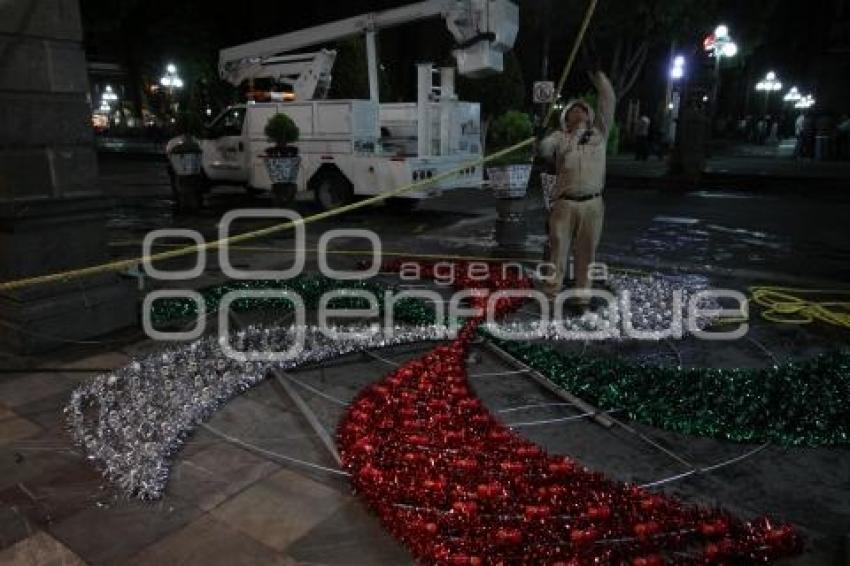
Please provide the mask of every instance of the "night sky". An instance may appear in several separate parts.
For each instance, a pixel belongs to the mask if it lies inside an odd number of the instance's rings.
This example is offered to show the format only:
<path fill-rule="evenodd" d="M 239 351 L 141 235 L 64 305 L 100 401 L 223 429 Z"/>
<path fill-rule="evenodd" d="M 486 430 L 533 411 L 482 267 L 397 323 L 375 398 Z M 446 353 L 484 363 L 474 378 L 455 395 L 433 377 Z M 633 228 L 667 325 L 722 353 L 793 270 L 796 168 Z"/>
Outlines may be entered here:
<path fill-rule="evenodd" d="M 700 26 L 679 26 L 675 37 L 653 36 L 645 67 L 630 96 L 653 98 L 664 88 L 670 43 L 674 38 L 682 51 L 693 55 L 696 67 L 709 63 L 697 49 L 702 36 L 713 28 L 714 23 L 726 23 L 741 48 L 741 55 L 724 68 L 725 89 L 721 102 L 731 114 L 748 99 L 751 84 L 771 68 L 788 84 L 800 84 L 802 90 L 815 92 L 819 100 L 835 112 L 847 111 L 850 69 L 850 0 L 811 0 L 803 11 L 799 3 L 785 0 L 708 0 L 699 3 L 705 23 Z M 85 29 L 85 42 L 89 60 L 121 62 L 133 74 L 155 74 L 166 59 L 180 61 L 190 74 L 214 73 L 218 49 L 225 47 L 358 14 L 411 3 L 403 0 L 312 0 L 306 3 L 247 0 L 237 3 L 230 2 L 189 0 L 153 4 L 136 0 L 81 0 Z M 441 22 L 437 20 L 380 32 L 381 61 L 406 91 L 413 88 L 413 64 L 424 59 L 438 62 L 447 57 L 451 38 Z M 543 36 L 541 24 L 544 0 L 524 0 L 520 3 L 521 29 L 515 48 L 527 84 L 539 78 Z M 559 71 L 587 3 L 582 0 L 552 0 L 550 76 Z M 613 0 L 600 0 L 600 8 L 591 28 L 591 37 L 603 24 L 604 10 L 623 5 Z M 666 11 L 684 0 L 642 0 L 643 4 L 660 6 Z M 603 53 L 611 47 L 597 38 L 598 50 Z M 573 83 L 570 88 L 585 88 L 585 83 Z"/>

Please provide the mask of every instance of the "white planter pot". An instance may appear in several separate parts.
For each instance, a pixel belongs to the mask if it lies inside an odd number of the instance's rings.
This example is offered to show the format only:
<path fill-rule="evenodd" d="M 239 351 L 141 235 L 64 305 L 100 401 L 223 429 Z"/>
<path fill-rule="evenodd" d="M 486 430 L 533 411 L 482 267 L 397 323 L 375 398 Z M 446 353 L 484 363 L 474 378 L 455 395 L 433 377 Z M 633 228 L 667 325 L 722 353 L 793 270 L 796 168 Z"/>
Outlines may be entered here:
<path fill-rule="evenodd" d="M 515 164 L 504 166 L 487 168 L 487 173 L 490 185 L 496 198 L 523 198 L 526 194 L 528 185 L 532 169 L 532 164 Z"/>
<path fill-rule="evenodd" d="M 296 181 L 300 164 L 300 157 L 275 157 L 265 156 L 266 167 L 272 184 L 276 184 L 295 183 Z"/>
<path fill-rule="evenodd" d="M 201 153 L 196 153 L 170 153 L 168 156 L 169 160 L 176 175 L 181 176 L 191 176 L 200 174 L 201 168 Z"/>

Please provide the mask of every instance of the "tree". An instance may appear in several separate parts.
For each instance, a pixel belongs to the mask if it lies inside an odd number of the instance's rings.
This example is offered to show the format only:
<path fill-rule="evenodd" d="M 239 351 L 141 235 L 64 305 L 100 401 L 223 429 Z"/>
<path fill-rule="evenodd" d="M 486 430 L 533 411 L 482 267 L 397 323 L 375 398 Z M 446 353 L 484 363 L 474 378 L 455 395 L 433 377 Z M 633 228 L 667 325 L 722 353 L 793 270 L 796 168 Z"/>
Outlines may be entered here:
<path fill-rule="evenodd" d="M 218 78 L 217 59 L 223 19 L 198 0 L 189 1 L 152 9 L 150 3 L 139 0 L 83 0 L 80 5 L 84 22 L 86 48 L 89 59 L 121 62 L 127 71 L 127 93 L 136 114 L 140 116 L 143 107 L 165 102 L 151 98 L 144 88 L 146 84 L 157 84 L 167 62 L 175 63 L 185 85 L 183 89 L 174 93 L 182 107 L 200 113 L 208 106 L 221 107 L 232 102 L 236 91 Z"/>
<path fill-rule="evenodd" d="M 479 79 L 459 77 L 457 84 L 457 90 L 460 99 L 481 103 L 481 125 L 482 147 L 486 147 L 487 133 L 494 118 L 510 110 L 522 110 L 525 105 L 526 88 L 521 67 L 515 53 L 511 51 L 504 55 L 504 68 L 503 72 Z"/>
<path fill-rule="evenodd" d="M 660 44 L 666 44 L 672 41 L 692 41 L 715 24 L 718 10 L 718 0 L 631 0 L 627 2 L 600 2 L 581 50 L 581 56 L 585 65 L 606 70 L 619 97 L 624 97 L 635 85 L 642 73 L 651 48 Z"/>
<path fill-rule="evenodd" d="M 336 46 L 337 54 L 332 73 L 332 80 L 329 98 L 336 99 L 369 99 L 368 65 L 366 53 L 365 38 L 361 35 L 341 41 Z M 395 89 L 383 67 L 380 63 L 378 69 L 379 93 L 381 101 L 393 100 Z"/>
<path fill-rule="evenodd" d="M 336 99 L 346 98 L 361 99 L 369 97 L 368 70 L 364 37 L 359 36 L 337 43 L 337 54 L 332 72 L 332 80 L 329 97 Z"/>

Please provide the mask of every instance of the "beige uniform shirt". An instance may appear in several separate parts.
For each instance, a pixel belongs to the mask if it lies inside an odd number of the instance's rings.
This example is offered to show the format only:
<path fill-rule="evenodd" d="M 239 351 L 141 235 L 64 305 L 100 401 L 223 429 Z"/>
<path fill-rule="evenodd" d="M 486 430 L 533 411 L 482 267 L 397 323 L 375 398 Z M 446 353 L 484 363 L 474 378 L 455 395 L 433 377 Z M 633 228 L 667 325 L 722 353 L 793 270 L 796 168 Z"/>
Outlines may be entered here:
<path fill-rule="evenodd" d="M 604 188 L 606 176 L 606 153 L 608 136 L 613 119 L 616 101 L 613 89 L 607 79 L 602 79 L 597 86 L 600 112 L 595 118 L 591 111 L 588 127 L 569 132 L 564 129 L 554 132 L 545 138 L 541 144 L 540 152 L 544 157 L 555 160 L 557 176 L 553 193 L 554 200 L 563 196 L 583 196 L 601 192 Z"/>

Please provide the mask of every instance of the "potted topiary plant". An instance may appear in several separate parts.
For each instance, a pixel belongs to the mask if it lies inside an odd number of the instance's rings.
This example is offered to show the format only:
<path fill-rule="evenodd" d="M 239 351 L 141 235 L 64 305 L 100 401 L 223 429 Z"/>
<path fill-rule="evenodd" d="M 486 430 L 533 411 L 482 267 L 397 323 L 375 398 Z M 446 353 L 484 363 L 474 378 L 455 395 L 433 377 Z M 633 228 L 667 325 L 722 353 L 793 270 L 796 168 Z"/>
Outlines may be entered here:
<path fill-rule="evenodd" d="M 500 249 L 507 252 L 523 249 L 527 233 L 525 214 L 526 203 L 525 198 L 532 170 L 532 147 L 530 146 L 512 152 L 491 162 L 486 169 L 490 186 L 496 198 L 497 218 L 495 228 L 496 241 Z M 497 118 L 489 128 L 490 148 L 499 151 L 517 144 L 533 135 L 533 125 L 529 115 L 516 111 L 508 111 Z"/>
<path fill-rule="evenodd" d="M 487 174 L 490 185 L 496 197 L 513 199 L 525 197 L 532 168 L 532 149 L 530 145 L 528 147 L 515 151 L 491 162 L 487 168 Z M 490 127 L 489 135 L 490 141 L 488 148 L 495 152 L 508 148 L 532 136 L 533 132 L 533 124 L 531 118 L 526 113 L 510 110 L 498 117 Z"/>
<path fill-rule="evenodd" d="M 281 113 L 277 113 L 268 120 L 264 130 L 265 135 L 275 144 L 266 149 L 265 162 L 272 185 L 272 195 L 276 205 L 283 206 L 290 204 L 296 195 L 297 189 L 296 181 L 300 163 L 298 155 L 298 148 L 292 144 L 298 140 L 300 133 L 298 127 L 288 115 Z"/>
<path fill-rule="evenodd" d="M 169 162 L 169 173 L 176 212 L 194 212 L 202 207 L 204 186 L 202 171 L 202 149 L 198 139 L 203 127 L 201 122 L 197 115 L 187 112 L 183 112 L 178 116 L 177 131 L 181 134 L 169 142 L 166 147 L 166 152 Z"/>
<path fill-rule="evenodd" d="M 202 149 L 197 139 L 201 129 L 201 123 L 195 115 L 185 111 L 178 116 L 177 128 L 180 136 L 168 146 L 168 155 L 171 166 L 175 174 L 179 177 L 186 177 L 200 174 Z"/>

